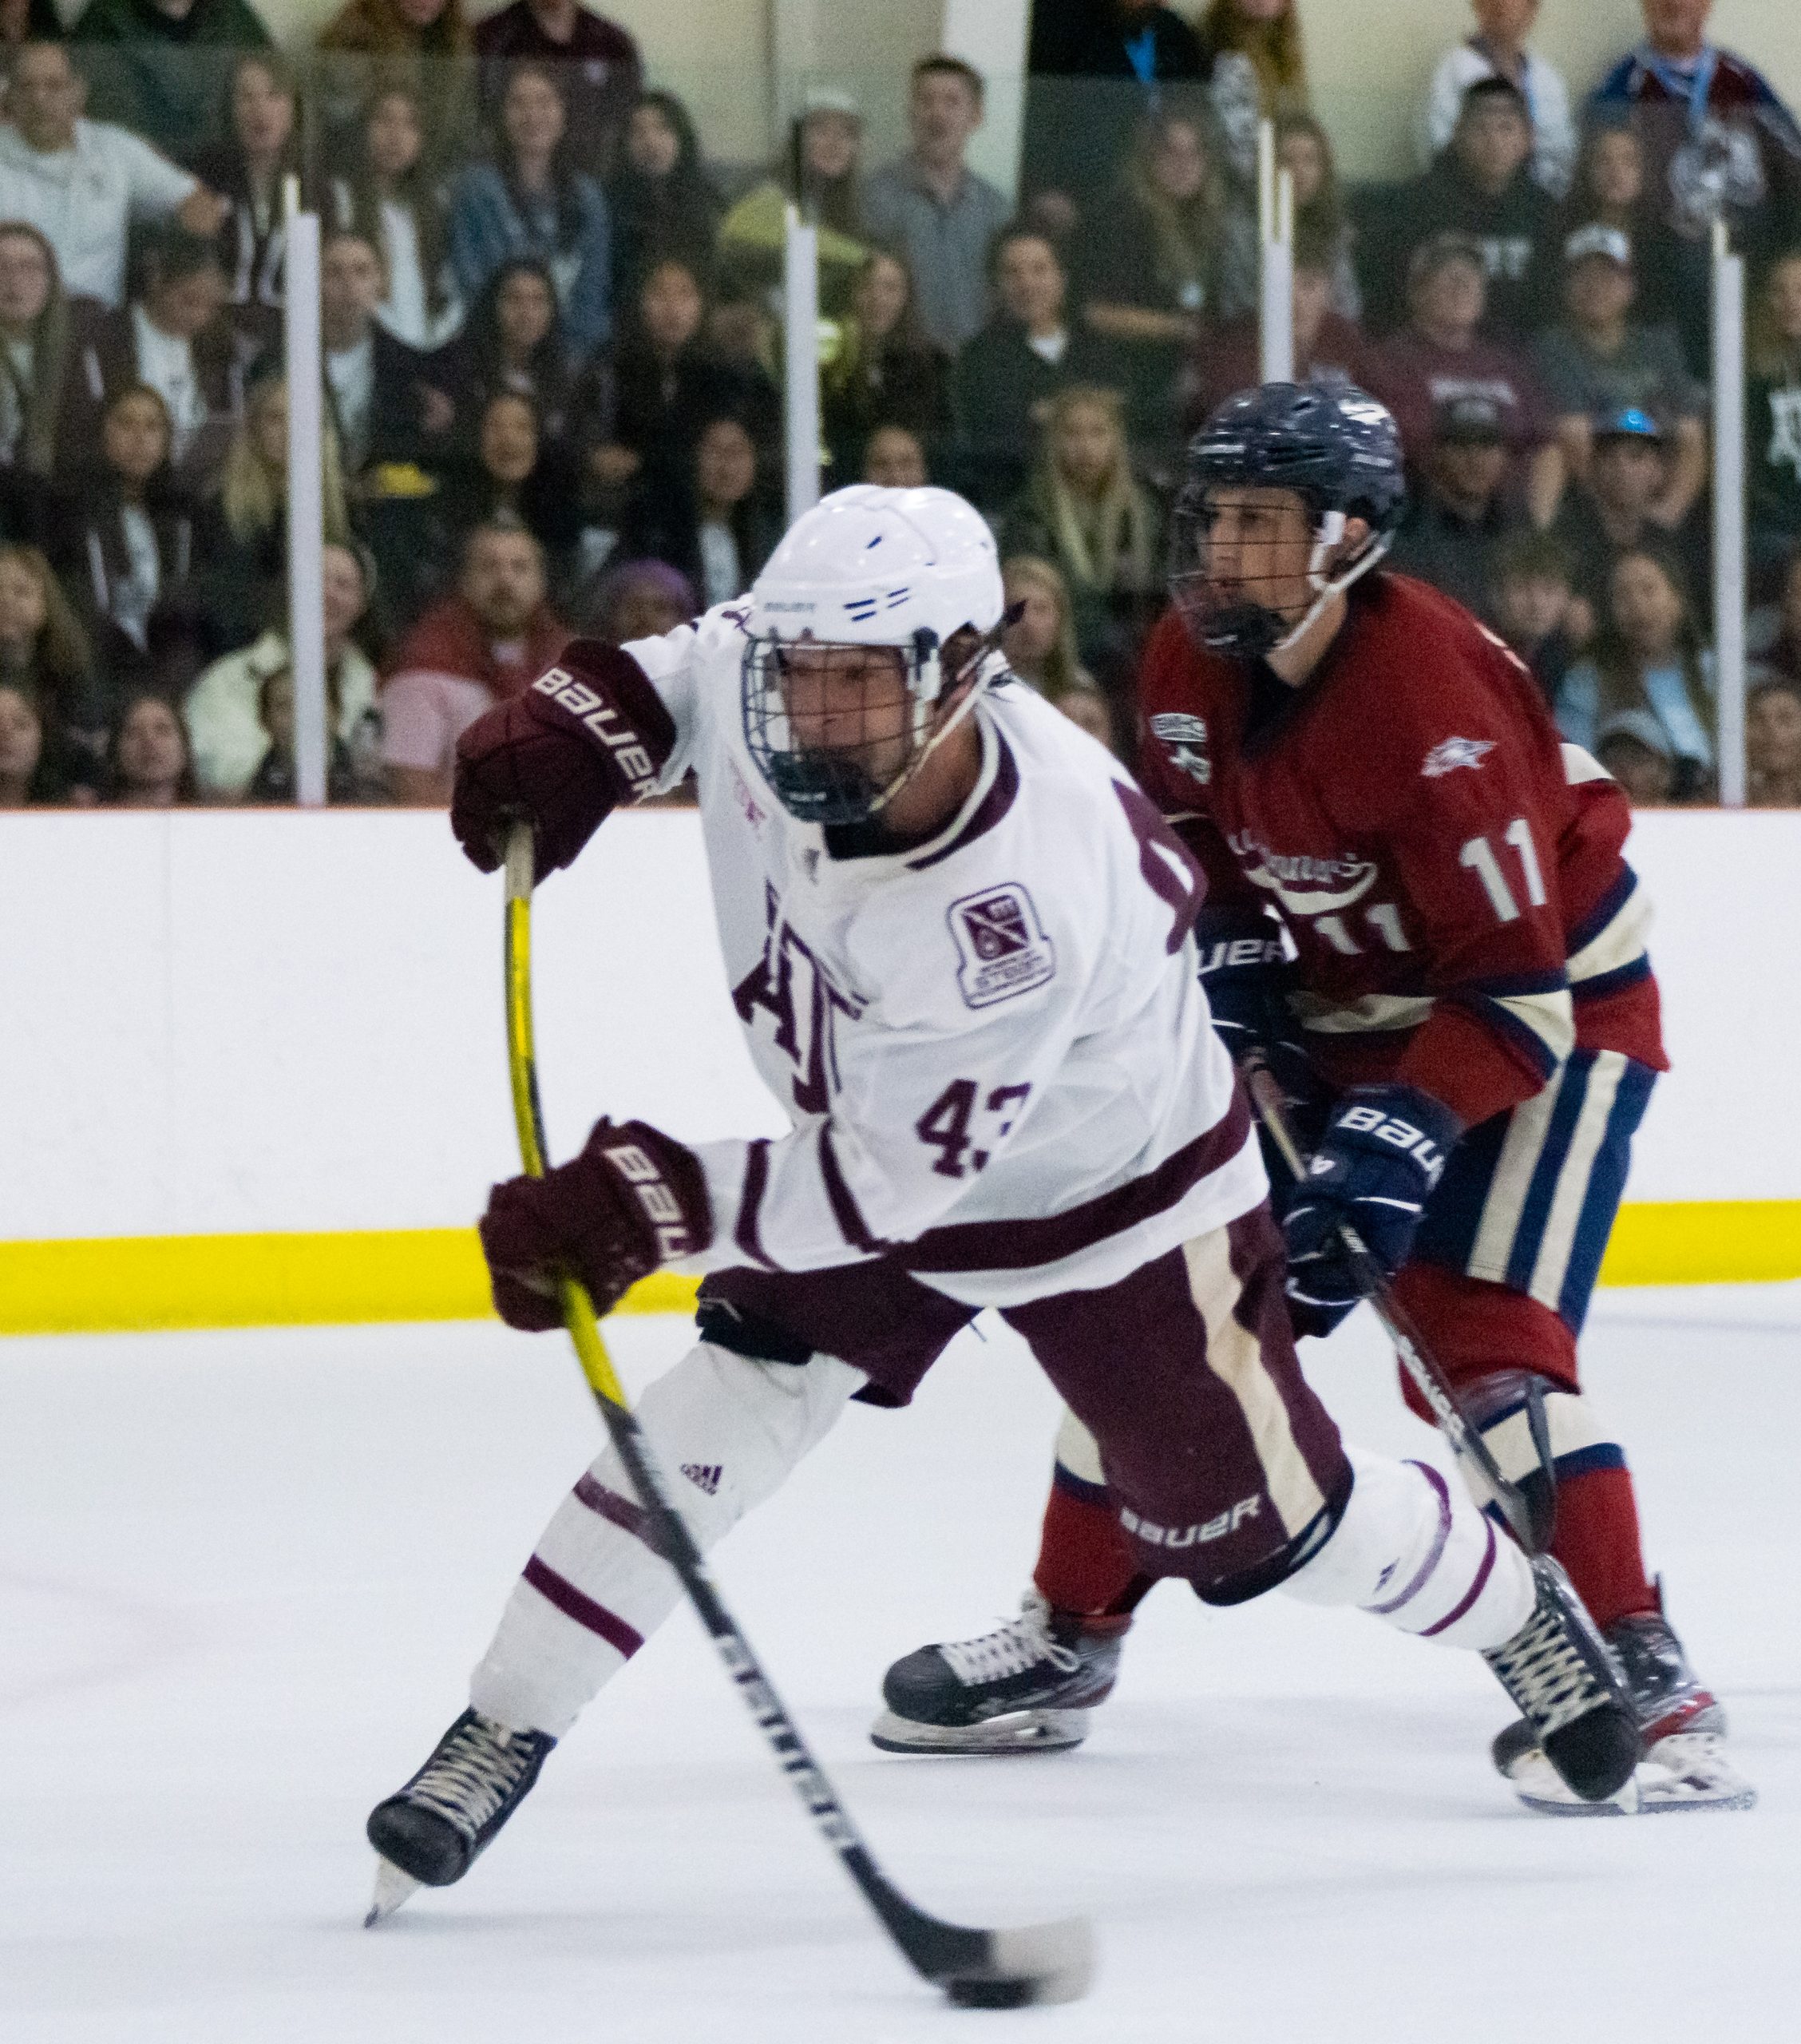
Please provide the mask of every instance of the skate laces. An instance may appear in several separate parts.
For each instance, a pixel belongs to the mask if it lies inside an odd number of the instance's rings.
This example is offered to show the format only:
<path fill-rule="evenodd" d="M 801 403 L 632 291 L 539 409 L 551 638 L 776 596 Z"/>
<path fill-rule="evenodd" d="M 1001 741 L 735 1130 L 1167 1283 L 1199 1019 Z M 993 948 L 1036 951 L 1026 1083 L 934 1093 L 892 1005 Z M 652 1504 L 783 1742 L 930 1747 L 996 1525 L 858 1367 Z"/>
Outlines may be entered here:
<path fill-rule="evenodd" d="M 1558 1603 L 1542 1596 L 1532 1617 L 1514 1638 L 1483 1655 L 1542 1741 L 1607 1700 L 1609 1690 L 1588 1662 Z"/>
<path fill-rule="evenodd" d="M 532 1743 L 528 1737 L 509 1733 L 477 1713 L 472 1712 L 447 1733 L 439 1749 L 404 1792 L 407 1800 L 440 1814 L 473 1838 L 511 1796 L 531 1763 Z"/>
<path fill-rule="evenodd" d="M 961 1642 L 943 1643 L 938 1651 L 959 1681 L 968 1688 L 1005 1679 L 1047 1663 L 1064 1674 L 1075 1673 L 1081 1665 L 1079 1654 L 1055 1641 L 1047 1627 L 1047 1608 L 1040 1600 L 1030 1599 L 1019 1616 L 988 1634 Z"/>

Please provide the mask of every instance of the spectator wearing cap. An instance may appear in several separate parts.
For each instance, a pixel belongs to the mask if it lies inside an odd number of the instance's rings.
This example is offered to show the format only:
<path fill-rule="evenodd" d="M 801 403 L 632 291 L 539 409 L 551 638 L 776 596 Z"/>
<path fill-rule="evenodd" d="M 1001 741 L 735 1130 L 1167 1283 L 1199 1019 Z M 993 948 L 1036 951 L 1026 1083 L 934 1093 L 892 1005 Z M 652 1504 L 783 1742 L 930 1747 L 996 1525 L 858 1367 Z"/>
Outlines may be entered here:
<path fill-rule="evenodd" d="M 135 134 L 109 122 L 84 118 L 87 89 L 64 46 L 35 42 L 22 48 L 14 61 L 6 97 L 6 119 L 0 126 L 0 219 L 36 226 L 54 250 L 65 289 L 117 307 L 125 296 L 128 234 L 132 225 L 175 224 L 196 235 L 212 235 L 225 216 L 226 203 Z"/>
<path fill-rule="evenodd" d="M 1534 526 L 1546 526 L 1555 514 L 1564 484 L 1563 461 L 1536 376 L 1522 355 L 1481 335 L 1487 284 L 1482 252 L 1466 237 L 1447 232 L 1433 237 L 1415 251 L 1408 269 L 1409 325 L 1375 351 L 1369 366 L 1370 388 L 1394 413 L 1411 468 L 1417 476 L 1427 472 L 1438 408 L 1459 397 L 1478 396 L 1490 399 L 1500 413 L 1515 488 L 1521 492 Z"/>
<path fill-rule="evenodd" d="M 638 44 L 623 26 L 572 0 L 513 0 L 475 25 L 474 45 L 481 65 L 483 97 L 492 117 L 504 95 L 512 65 L 521 62 L 553 67 L 568 104 L 572 157 L 578 168 L 603 180 L 612 172 L 623 125 L 643 86 L 643 63 Z"/>
<path fill-rule="evenodd" d="M 1505 427 L 1499 406 L 1488 396 L 1473 394 L 1450 399 L 1437 409 L 1424 487 L 1410 504 L 1390 557 L 1395 566 L 1429 583 L 1491 626 L 1498 620 L 1498 554 L 1524 521 L 1506 501 L 1507 454 Z"/>
<path fill-rule="evenodd" d="M 1501 77 L 1517 88 L 1526 107 L 1532 129 L 1531 169 L 1535 182 L 1554 198 L 1562 198 L 1569 188 L 1577 152 L 1577 138 L 1567 85 L 1558 69 L 1528 46 L 1540 12 L 1540 0 L 1471 0 L 1476 31 L 1445 53 L 1433 76 L 1422 125 L 1422 162 L 1429 166 L 1451 142 L 1468 87 L 1487 78 Z"/>
<path fill-rule="evenodd" d="M 1022 489 L 1051 398 L 1071 384 L 1114 385 L 1114 358 L 1105 342 L 1068 316 L 1067 277 L 1056 248 L 1043 232 L 1029 225 L 1015 225 L 996 237 L 992 259 L 998 306 L 995 316 L 968 342 L 958 357 L 953 381 L 953 405 L 969 493 L 981 507 L 999 511 Z"/>
<path fill-rule="evenodd" d="M 1551 250 L 1559 266 L 1568 238 L 1584 227 L 1601 224 L 1624 233 L 1631 248 L 1638 287 L 1637 311 L 1641 319 L 1676 326 L 1691 371 L 1704 371 L 1711 340 L 1708 331 L 1712 256 L 1707 244 L 1683 240 L 1670 230 L 1647 187 L 1645 147 L 1637 132 L 1618 116 L 1586 133 L 1577 160 L 1575 180 L 1562 205 Z"/>
<path fill-rule="evenodd" d="M 1677 760 L 1669 735 L 1656 715 L 1645 708 L 1631 708 L 1614 711 L 1597 727 L 1593 750 L 1597 760 L 1620 786 L 1633 808 L 1664 806 L 1676 798 Z"/>
<path fill-rule="evenodd" d="M 1672 230 L 1690 240 L 1704 240 L 1716 219 L 1725 219 L 1754 252 L 1767 247 L 1773 235 L 1801 215 L 1801 129 L 1766 78 L 1751 63 L 1708 40 L 1707 30 L 1713 0 L 1641 0 L 1646 38 L 1609 73 L 1593 96 L 1592 117 L 1629 118 L 1645 145 L 1649 184 Z"/>
<path fill-rule="evenodd" d="M 1553 534 L 1523 530 L 1513 534 L 1498 551 L 1494 568 L 1497 602 L 1496 628 L 1509 646 L 1530 668 L 1549 707 L 1554 707 L 1578 648 L 1578 634 L 1592 630 L 1592 620 L 1578 612 L 1573 590 L 1573 567 L 1567 550 Z"/>
<path fill-rule="evenodd" d="M 69 42 L 84 50 L 84 68 L 92 83 L 92 101 L 97 117 L 117 123 L 177 160 L 224 139 L 228 89 L 235 53 L 271 48 L 270 31 L 247 0 L 89 0 L 70 31 Z"/>
<path fill-rule="evenodd" d="M 611 645 L 625 644 L 638 640 L 662 636 L 696 617 L 702 608 L 694 588 L 678 569 L 659 560 L 608 561 L 582 592 L 573 608 L 573 621 L 583 634 Z"/>
<path fill-rule="evenodd" d="M 1708 472 L 1707 394 L 1687 370 L 1679 338 L 1672 327 L 1641 326 L 1629 317 L 1637 291 L 1630 244 L 1618 229 L 1597 224 L 1579 228 L 1565 244 L 1564 323 L 1537 337 L 1534 362 L 1557 420 L 1558 437 L 1570 474 L 1579 479 L 1586 474 L 1591 450 L 1593 418 L 1637 410 L 1658 419 L 1670 441 L 1665 488 L 1652 510 L 1656 521 L 1672 530 L 1683 524 L 1705 485 Z"/>
<path fill-rule="evenodd" d="M 1237 183 L 1248 187 L 1254 179 L 1260 103 L 1259 76 L 1248 54 L 1220 46 L 1170 9 L 1150 0 L 1036 0 L 1032 10 L 1022 174 L 1034 219 L 1060 237 L 1076 225 L 1083 196 L 1106 188 L 1123 167 L 1135 129 L 1144 119 L 1166 109 L 1210 113 L 1219 129 L 1225 159 Z"/>
<path fill-rule="evenodd" d="M 1338 269 L 1334 244 L 1304 235 L 1297 228 L 1294 248 L 1292 303 L 1296 381 L 1334 387 L 1371 388 L 1371 348 L 1359 327 L 1332 309 Z M 1181 408 L 1185 432 L 1193 433 L 1225 398 L 1257 383 L 1261 376 L 1258 327 L 1255 316 L 1245 316 L 1219 327 L 1205 327 L 1182 377 Z"/>
<path fill-rule="evenodd" d="M 1671 542 L 1672 535 L 1654 513 L 1667 493 L 1671 460 L 1669 438 L 1655 416 L 1637 407 L 1600 416 L 1590 423 L 1591 451 L 1585 473 L 1565 494 L 1555 529 L 1573 557 L 1576 596 L 1598 616 L 1614 564 L 1624 552 Z M 1696 533 L 1686 537 L 1684 546 L 1704 564 L 1708 554 L 1705 534 Z"/>
<path fill-rule="evenodd" d="M 862 113 L 853 96 L 836 88 L 809 89 L 800 113 L 790 128 L 786 145 L 768 178 L 754 188 L 727 212 L 718 229 L 718 251 L 722 263 L 737 284 L 759 287 L 774 284 L 780 278 L 786 240 L 786 212 L 790 202 L 817 229 L 821 298 L 828 311 L 841 311 L 853 279 L 867 253 L 861 204 Z"/>
<path fill-rule="evenodd" d="M 1748 332 L 1749 384 L 1747 406 L 1749 539 L 1754 591 L 1761 596 L 1801 545 L 1801 245 L 1780 256 L 1771 267 L 1756 300 Z"/>
<path fill-rule="evenodd" d="M 953 355 L 981 328 L 988 314 L 989 249 L 1009 216 L 1007 202 L 999 190 L 967 168 L 966 149 L 983 120 L 986 88 L 980 73 L 956 57 L 934 54 L 913 65 L 907 114 L 912 144 L 907 154 L 871 176 L 865 188 L 863 216 L 869 237 L 904 252 L 915 283 L 922 324 L 935 345 Z"/>
<path fill-rule="evenodd" d="M 1429 170 L 1402 196 L 1395 215 L 1403 256 L 1440 232 L 1454 232 L 1473 243 L 1479 251 L 1487 283 L 1486 326 L 1497 337 L 1520 341 L 1542 322 L 1545 313 L 1542 252 L 1552 243 L 1556 204 L 1531 174 L 1533 130 L 1526 102 L 1514 84 L 1494 76 L 1469 86 L 1450 145 Z M 1392 270 L 1384 259 L 1385 276 L 1365 275 L 1366 292 L 1377 305 L 1392 292 Z M 1376 249 L 1379 261 L 1396 252 Z"/>
<path fill-rule="evenodd" d="M 399 802 L 439 806 L 449 804 L 457 740 L 470 723 L 494 703 L 523 692 L 560 655 L 568 634 L 547 606 L 544 561 L 537 542 L 516 520 L 481 525 L 467 536 L 457 590 L 422 616 L 399 646 L 381 697 L 384 754 L 391 790 Z"/>
<path fill-rule="evenodd" d="M 1711 789 L 1716 770 L 1717 675 L 1713 654 L 1704 643 L 1685 574 L 1666 549 L 1625 550 L 1613 566 L 1601 623 L 1591 651 L 1569 671 L 1557 707 L 1557 720 L 1566 739 L 1593 752 L 1605 741 L 1611 721 L 1625 712 L 1637 712 L 1654 722 L 1674 762 L 1673 798 L 1696 800 Z"/>

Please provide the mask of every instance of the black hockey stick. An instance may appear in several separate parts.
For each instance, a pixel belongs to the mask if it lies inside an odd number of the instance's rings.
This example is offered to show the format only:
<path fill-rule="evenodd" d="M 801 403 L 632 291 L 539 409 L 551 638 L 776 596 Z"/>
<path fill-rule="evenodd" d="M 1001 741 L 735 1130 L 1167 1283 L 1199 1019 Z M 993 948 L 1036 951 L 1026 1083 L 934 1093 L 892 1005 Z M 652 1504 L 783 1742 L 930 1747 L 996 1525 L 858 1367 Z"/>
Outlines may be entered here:
<path fill-rule="evenodd" d="M 1555 1492 L 1544 1486 L 1548 1507 L 1537 1508 L 1528 1494 L 1502 1473 L 1486 1441 L 1356 1229 L 1347 1222 L 1339 1230 L 1360 1289 L 1372 1305 L 1407 1373 L 1478 1492 L 1490 1495 L 1517 1539 L 1527 1553 L 1542 1552 L 1549 1547 Z M 1297 1184 L 1305 1184 L 1307 1165 L 1288 1122 L 1281 1088 L 1262 1056 L 1253 1052 L 1240 1066 L 1258 1115 Z M 1534 1441 L 1547 1471 L 1550 1466 L 1547 1444 L 1538 1440 L 1539 1425 L 1534 1424 Z"/>
<path fill-rule="evenodd" d="M 912 1967 L 962 2006 L 1004 2008 L 1078 1998 L 1087 1990 L 1094 1963 L 1092 1931 L 1086 1919 L 1075 1919 L 1011 1930 L 968 1928 L 937 1919 L 912 1904 L 882 1872 L 711 1582 L 703 1553 L 675 1503 L 644 1432 L 629 1407 L 603 1341 L 593 1305 L 584 1285 L 566 1275 L 558 1281 L 564 1321 L 607 1431 L 647 1517 L 650 1543 L 671 1563 L 744 1701 L 817 1826 Z M 524 1171 L 541 1177 L 546 1167 L 546 1147 L 536 1075 L 531 978 L 530 904 L 534 870 L 532 831 L 523 823 L 512 829 L 506 847 L 505 979 L 509 1061 L 515 1116 Z"/>

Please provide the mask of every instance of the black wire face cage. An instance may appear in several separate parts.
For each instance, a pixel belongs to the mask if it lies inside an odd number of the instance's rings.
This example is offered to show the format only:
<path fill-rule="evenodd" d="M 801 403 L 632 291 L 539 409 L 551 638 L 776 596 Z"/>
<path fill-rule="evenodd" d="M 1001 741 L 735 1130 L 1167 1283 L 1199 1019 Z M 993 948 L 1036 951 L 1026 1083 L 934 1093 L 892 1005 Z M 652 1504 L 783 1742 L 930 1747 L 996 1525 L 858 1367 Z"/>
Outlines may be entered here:
<path fill-rule="evenodd" d="M 797 820 L 822 826 L 865 822 L 904 784 L 924 756 L 930 737 L 935 689 L 926 669 L 936 670 L 936 640 L 923 630 L 908 646 L 863 645 L 753 637 L 745 649 L 742 670 L 742 718 L 747 749 L 785 810 Z"/>
<path fill-rule="evenodd" d="M 1209 556 L 1209 502 L 1216 490 L 1229 489 L 1230 485 L 1195 483 L 1183 489 L 1172 517 L 1169 578 L 1170 593 L 1193 642 L 1213 651 L 1251 660 L 1264 657 L 1278 646 L 1299 622 L 1259 600 L 1260 582 L 1241 571 L 1229 591 L 1222 590 L 1213 577 Z M 1310 516 L 1318 530 L 1320 509 L 1302 492 Z"/>

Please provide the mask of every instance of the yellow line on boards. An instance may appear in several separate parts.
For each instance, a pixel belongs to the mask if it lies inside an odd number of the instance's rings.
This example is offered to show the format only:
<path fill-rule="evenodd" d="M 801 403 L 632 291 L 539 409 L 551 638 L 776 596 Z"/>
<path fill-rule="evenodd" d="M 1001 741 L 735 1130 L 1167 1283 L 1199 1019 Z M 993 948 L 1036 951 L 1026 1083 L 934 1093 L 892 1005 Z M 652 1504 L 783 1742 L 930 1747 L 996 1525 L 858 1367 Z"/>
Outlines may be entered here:
<path fill-rule="evenodd" d="M 444 1229 L 0 1242 L 0 1334 L 93 1333 L 481 1319 L 493 1315 L 485 1270 L 473 1229 Z M 615 1310 L 639 1313 L 691 1313 L 698 1281 L 664 1272 L 642 1281 Z"/>
<path fill-rule="evenodd" d="M 491 1316 L 486 1275 L 473 1229 L 0 1241 L 0 1336 L 481 1319 Z M 1601 1284 L 1618 1286 L 1787 1281 L 1801 1278 L 1801 1201 L 1631 1203 L 1622 1208 L 1601 1273 Z M 638 1285 L 616 1311 L 639 1313 L 691 1313 L 697 1281 L 662 1272 Z"/>

